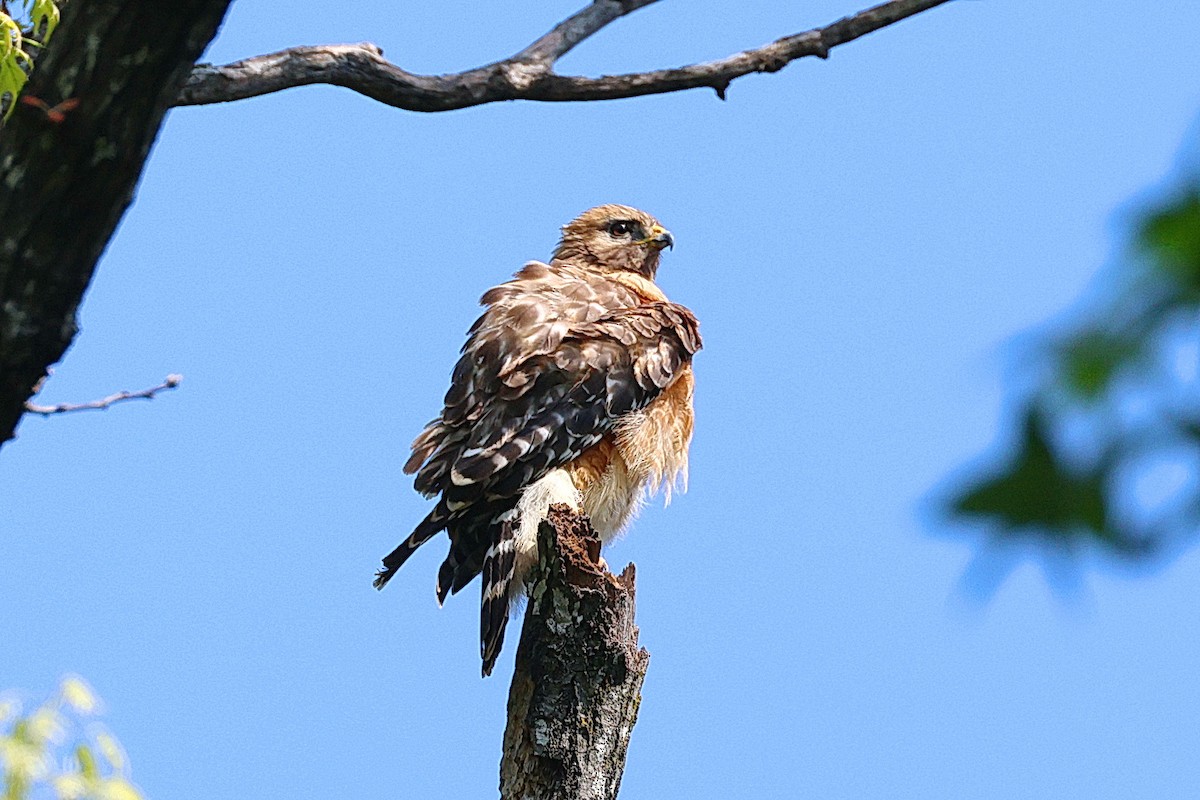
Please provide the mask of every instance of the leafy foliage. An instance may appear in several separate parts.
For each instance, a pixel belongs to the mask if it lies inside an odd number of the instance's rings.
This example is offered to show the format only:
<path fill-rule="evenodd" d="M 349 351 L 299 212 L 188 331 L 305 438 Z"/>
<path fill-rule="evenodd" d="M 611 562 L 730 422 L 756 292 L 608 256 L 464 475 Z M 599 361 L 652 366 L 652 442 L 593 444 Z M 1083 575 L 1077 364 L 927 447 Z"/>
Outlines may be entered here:
<path fill-rule="evenodd" d="M 1108 527 L 1108 509 L 1098 469 L 1077 474 L 1061 461 L 1047 437 L 1042 413 L 1036 408 L 1028 408 L 1022 423 L 1022 439 L 1017 456 L 1006 471 L 975 486 L 956 500 L 955 509 L 957 513 L 994 516 L 1012 528 L 1039 527 L 1053 528 L 1065 531 L 1085 531 L 1092 535 L 1102 535 Z"/>
<path fill-rule="evenodd" d="M 26 800 L 49 796 L 64 800 L 143 800 L 140 791 L 128 779 L 126 757 L 116 738 L 94 722 L 84 725 L 82 721 L 98 712 L 99 701 L 85 682 L 76 677 L 66 677 L 54 696 L 27 714 L 23 714 L 17 701 L 0 695 L 0 775 L 3 800 Z"/>
<path fill-rule="evenodd" d="M 1126 558 L 1144 559 L 1185 538 L 1193 537 L 1200 526 L 1200 407 L 1197 402 L 1200 325 L 1200 178 L 1187 181 L 1164 201 L 1146 211 L 1138 221 L 1128 256 L 1113 275 L 1109 301 L 1042 343 L 1040 355 L 1025 366 L 1036 371 L 1032 389 L 1018 406 L 1019 433 L 1012 456 L 977 473 L 946 504 L 952 519 L 985 521 L 997 538 L 1032 537 L 1057 548 L 1085 543 Z M 1166 463 L 1187 476 L 1164 497 L 1162 491 L 1137 492 L 1139 481 Z M 1157 472 L 1157 483 L 1167 483 Z"/>
<path fill-rule="evenodd" d="M 59 21 L 59 9 L 53 0 L 22 0 L 22 13 L 16 17 L 9 15 L 7 3 L 0 2 L 0 109 L 5 109 L 5 116 L 10 113 L 33 68 L 33 60 L 29 52 L 30 48 L 42 46 L 48 41 Z"/>

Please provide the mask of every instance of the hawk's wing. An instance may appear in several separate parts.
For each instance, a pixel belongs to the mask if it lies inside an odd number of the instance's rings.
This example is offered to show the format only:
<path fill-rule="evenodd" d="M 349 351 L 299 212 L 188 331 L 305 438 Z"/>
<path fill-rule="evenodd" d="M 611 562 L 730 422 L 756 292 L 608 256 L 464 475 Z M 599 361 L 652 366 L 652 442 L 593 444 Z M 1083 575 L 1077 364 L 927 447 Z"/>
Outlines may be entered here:
<path fill-rule="evenodd" d="M 623 284 L 563 268 L 531 263 L 512 281 L 489 291 L 482 300 L 490 307 L 473 326 L 454 373 L 443 411 L 415 441 L 405 472 L 417 472 L 416 488 L 426 496 L 442 495 L 437 506 L 405 542 L 386 558 L 376 584 L 382 586 L 417 547 L 444 528 L 449 530 L 453 546 L 439 573 L 438 598 L 465 585 L 479 572 L 502 516 L 511 510 L 523 489 L 553 469 L 570 462 L 612 430 L 620 416 L 645 407 L 666 388 L 701 345 L 696 319 L 686 308 L 667 302 L 650 302 Z"/>

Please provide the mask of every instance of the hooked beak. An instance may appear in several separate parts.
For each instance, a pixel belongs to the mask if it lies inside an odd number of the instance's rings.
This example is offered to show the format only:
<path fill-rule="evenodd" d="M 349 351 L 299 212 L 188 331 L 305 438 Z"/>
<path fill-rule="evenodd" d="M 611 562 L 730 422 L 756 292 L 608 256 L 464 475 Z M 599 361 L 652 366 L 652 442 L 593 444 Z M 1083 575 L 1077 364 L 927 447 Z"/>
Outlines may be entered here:
<path fill-rule="evenodd" d="M 649 241 L 658 249 L 669 248 L 673 249 L 674 239 L 671 233 L 667 230 L 659 225 L 654 225 L 650 231 Z"/>

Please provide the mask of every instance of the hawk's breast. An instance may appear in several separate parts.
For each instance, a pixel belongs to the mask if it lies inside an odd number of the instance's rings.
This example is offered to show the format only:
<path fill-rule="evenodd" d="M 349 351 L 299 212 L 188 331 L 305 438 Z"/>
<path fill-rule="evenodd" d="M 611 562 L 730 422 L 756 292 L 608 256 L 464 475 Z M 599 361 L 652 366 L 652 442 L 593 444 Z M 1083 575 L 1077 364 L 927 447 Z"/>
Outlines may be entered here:
<path fill-rule="evenodd" d="M 605 542 L 620 532 L 636 513 L 645 498 L 664 487 L 669 502 L 672 486 L 680 479 L 686 489 L 688 453 L 694 422 L 693 404 L 694 378 L 690 365 L 684 365 L 675 379 L 659 396 L 644 409 L 627 414 L 618 420 L 613 431 L 565 467 L 581 495 L 584 508 L 597 532 Z"/>

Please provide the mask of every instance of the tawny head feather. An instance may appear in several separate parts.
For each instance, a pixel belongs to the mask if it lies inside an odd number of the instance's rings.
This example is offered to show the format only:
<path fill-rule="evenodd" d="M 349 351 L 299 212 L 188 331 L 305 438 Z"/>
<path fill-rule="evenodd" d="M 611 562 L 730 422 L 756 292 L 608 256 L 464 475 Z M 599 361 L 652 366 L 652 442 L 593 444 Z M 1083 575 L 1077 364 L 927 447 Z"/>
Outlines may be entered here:
<path fill-rule="evenodd" d="M 624 205 L 608 204 L 590 209 L 563 227 L 561 240 L 553 255 L 553 260 L 569 262 L 609 271 L 630 271 L 653 279 L 657 270 L 662 249 L 673 246 L 673 237 L 654 217 L 640 210 Z"/>

